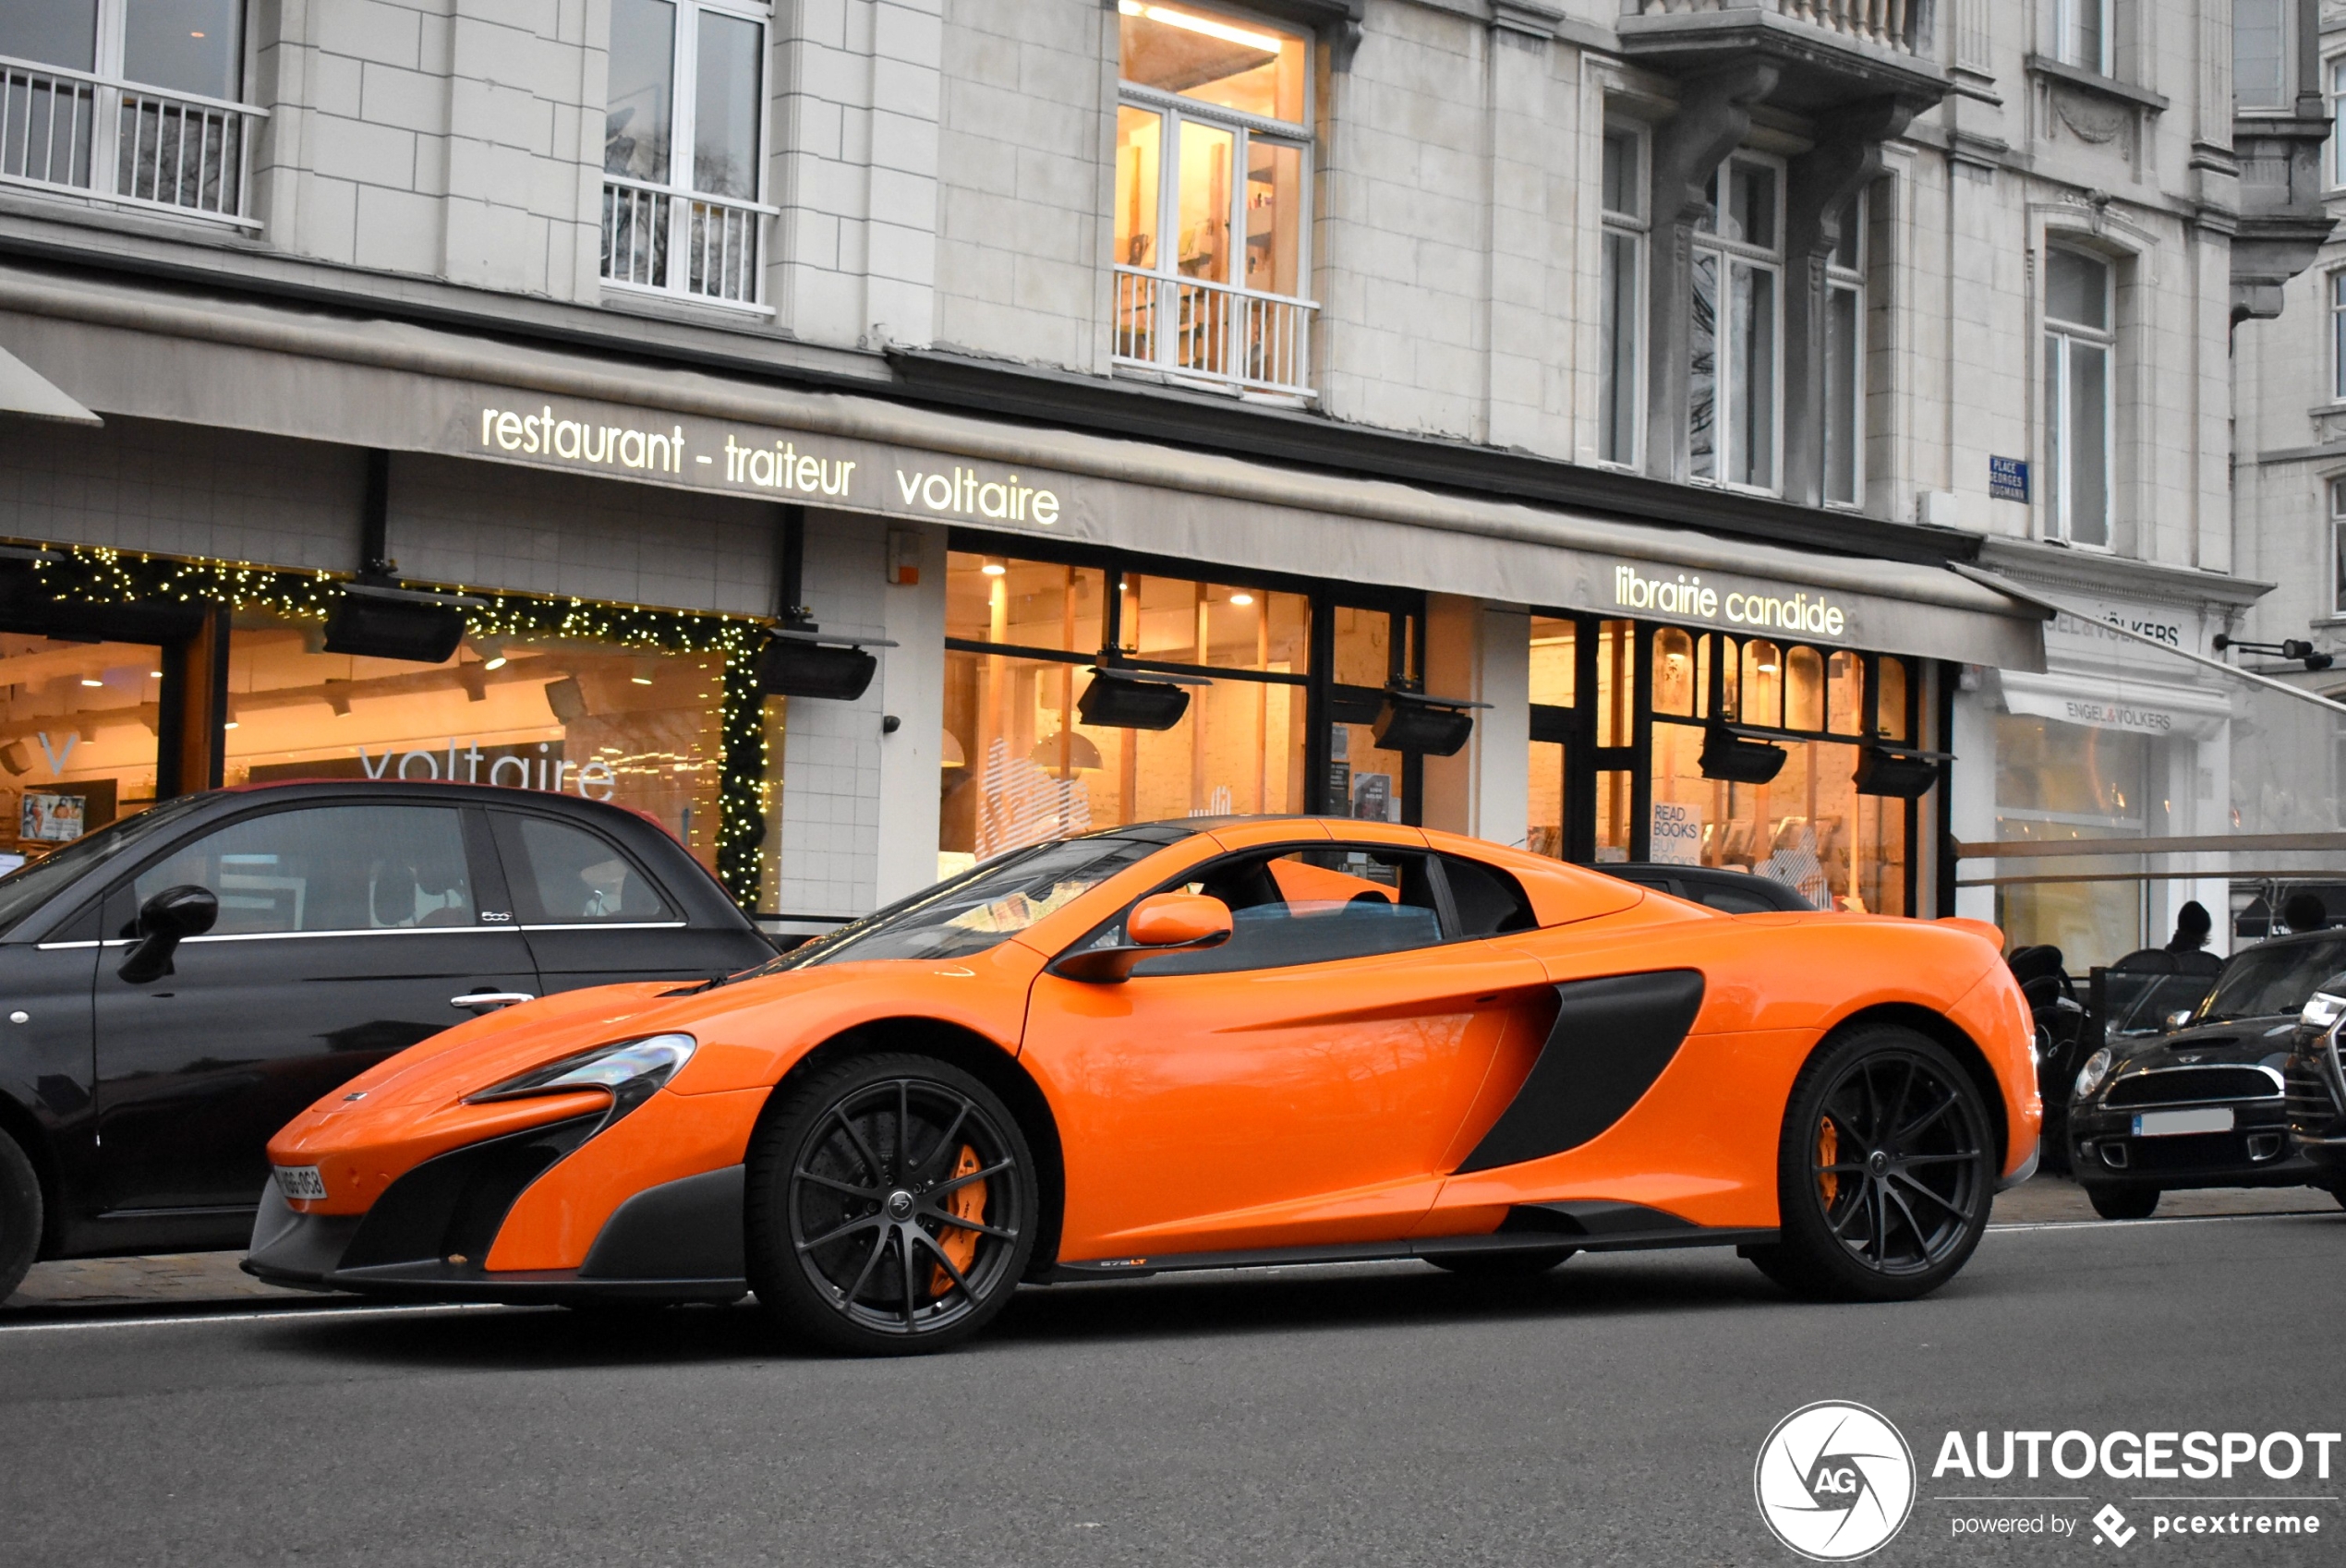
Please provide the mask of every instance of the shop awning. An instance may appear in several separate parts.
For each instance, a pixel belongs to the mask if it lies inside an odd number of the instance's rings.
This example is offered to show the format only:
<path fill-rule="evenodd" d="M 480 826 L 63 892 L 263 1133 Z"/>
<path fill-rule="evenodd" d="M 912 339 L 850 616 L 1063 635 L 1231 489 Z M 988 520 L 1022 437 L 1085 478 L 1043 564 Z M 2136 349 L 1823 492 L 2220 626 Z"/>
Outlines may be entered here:
<path fill-rule="evenodd" d="M 244 301 L 192 302 L 0 270 L 0 341 L 53 364 L 72 364 L 77 394 L 108 413 L 457 457 L 1146 552 L 1214 567 L 1408 587 L 1511 604 L 1717 626 L 1732 632 L 2032 670 L 2043 669 L 2041 608 L 1941 567 L 1826 556 L 1547 507 L 1512 504 L 1075 432 L 1022 427 L 858 395 L 815 392 L 690 371 L 660 370 L 407 324 L 331 318 Z"/>
<path fill-rule="evenodd" d="M 0 412 L 95 427 L 103 421 L 4 348 L 0 346 Z"/>

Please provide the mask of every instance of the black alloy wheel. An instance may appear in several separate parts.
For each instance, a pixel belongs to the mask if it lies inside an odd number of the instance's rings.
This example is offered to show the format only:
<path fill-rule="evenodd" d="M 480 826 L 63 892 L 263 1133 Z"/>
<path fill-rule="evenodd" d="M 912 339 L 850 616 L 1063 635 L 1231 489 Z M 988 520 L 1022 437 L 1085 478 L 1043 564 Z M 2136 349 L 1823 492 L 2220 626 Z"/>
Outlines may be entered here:
<path fill-rule="evenodd" d="M 2160 1202 L 2161 1191 L 2159 1188 L 2137 1185 L 2089 1185 L 2085 1188 L 2089 1201 L 2099 1217 L 2111 1220 L 2145 1219 L 2152 1215 Z"/>
<path fill-rule="evenodd" d="M 826 1347 L 861 1354 L 912 1354 L 942 1349 L 977 1332 L 1005 1307 L 1024 1271 L 1037 1227 L 1037 1190 L 1032 1156 L 1017 1123 L 996 1095 L 973 1076 L 932 1057 L 888 1055 L 855 1058 L 793 1088 L 768 1115 L 753 1144 L 748 1177 L 747 1236 L 750 1280 L 761 1302 L 789 1327 Z"/>
<path fill-rule="evenodd" d="M 0 1131 L 0 1301 L 4 1301 L 17 1289 L 39 1255 L 45 1213 L 39 1180 L 31 1163 L 11 1136 Z"/>
<path fill-rule="evenodd" d="M 1806 1295 L 1860 1300 L 1912 1299 L 1933 1291 L 1960 1270 L 1984 1233 L 1993 1195 L 1995 1170 L 1989 1119 L 1976 1083 L 1944 1047 L 1916 1031 L 1893 1025 L 1862 1029 L 1820 1049 L 1803 1068 L 1787 1104 L 1779 1158 L 1780 1241 L 1751 1252 L 1754 1262 L 1777 1281 Z"/>

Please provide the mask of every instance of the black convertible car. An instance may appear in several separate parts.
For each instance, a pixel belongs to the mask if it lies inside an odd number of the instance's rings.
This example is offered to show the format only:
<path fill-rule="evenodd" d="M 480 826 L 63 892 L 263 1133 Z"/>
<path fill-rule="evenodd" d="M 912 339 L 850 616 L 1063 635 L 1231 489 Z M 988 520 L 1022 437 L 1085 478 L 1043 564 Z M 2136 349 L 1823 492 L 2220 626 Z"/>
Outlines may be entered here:
<path fill-rule="evenodd" d="M 2114 1037 L 2086 1058 L 2074 1083 L 2066 1135 L 2073 1170 L 2098 1212 L 2110 1218 L 2140 1218 L 2153 1212 L 2164 1190 L 2220 1186 L 2332 1186 L 2336 1177 L 2316 1168 L 2292 1140 L 2285 1078 L 2304 1011 L 2322 983 L 2346 969 L 2346 931 L 2331 930 L 2274 939 L 2242 950 L 2227 961 L 2207 995 L 2181 1030 L 2153 1037 Z"/>
<path fill-rule="evenodd" d="M 774 950 L 698 862 L 651 819 L 617 807 L 545 791 L 429 783 L 320 782 L 258 786 L 175 798 L 111 825 L 0 879 L 0 1299 L 37 1258 L 243 1247 L 268 1173 L 263 1145 L 293 1116 L 369 1065 L 478 1013 L 550 992 L 626 979 L 706 979 L 770 959 Z"/>

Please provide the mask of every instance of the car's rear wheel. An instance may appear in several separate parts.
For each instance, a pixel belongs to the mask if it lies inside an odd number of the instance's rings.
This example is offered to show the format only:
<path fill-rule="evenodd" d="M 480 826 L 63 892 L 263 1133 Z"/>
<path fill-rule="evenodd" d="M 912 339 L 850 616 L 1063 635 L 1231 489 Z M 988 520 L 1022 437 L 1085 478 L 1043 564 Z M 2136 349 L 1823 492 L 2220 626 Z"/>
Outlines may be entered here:
<path fill-rule="evenodd" d="M 17 1290 L 38 1255 L 44 1216 L 39 1179 L 30 1161 L 11 1136 L 0 1132 L 0 1301 L 4 1301 Z"/>
<path fill-rule="evenodd" d="M 2103 1218 L 2113 1220 L 2143 1219 L 2152 1215 L 2159 1204 L 2161 1194 L 2159 1188 L 2133 1185 L 2118 1186 L 2094 1185 L 2086 1188 L 2088 1199 L 2096 1212 Z"/>
<path fill-rule="evenodd" d="M 1438 1267 L 1465 1278 L 1494 1280 L 1531 1278 L 1549 1272 L 1573 1256 L 1575 1248 L 1562 1248 L 1533 1250 L 1437 1255 L 1425 1259 Z"/>
<path fill-rule="evenodd" d="M 1987 1110 L 1974 1081 L 1945 1048 L 1917 1031 L 1895 1025 L 1863 1028 L 1822 1048 L 1805 1066 L 1789 1097 L 1779 1150 L 1780 1240 L 1747 1254 L 1769 1276 L 1804 1295 L 1854 1300 L 1910 1300 L 1938 1288 L 1963 1267 L 1984 1232 L 1993 1194 L 1992 1140 Z"/>
<path fill-rule="evenodd" d="M 1038 1188 L 1033 1157 L 1015 1118 L 990 1090 L 970 1074 L 932 1057 L 889 1054 L 853 1059 L 791 1088 L 760 1126 L 749 1158 L 745 1238 L 751 1284 L 762 1304 L 792 1331 L 828 1348 L 867 1355 L 912 1354 L 943 1349 L 977 1333 L 1006 1306 L 1024 1270 L 1038 1225 Z"/>

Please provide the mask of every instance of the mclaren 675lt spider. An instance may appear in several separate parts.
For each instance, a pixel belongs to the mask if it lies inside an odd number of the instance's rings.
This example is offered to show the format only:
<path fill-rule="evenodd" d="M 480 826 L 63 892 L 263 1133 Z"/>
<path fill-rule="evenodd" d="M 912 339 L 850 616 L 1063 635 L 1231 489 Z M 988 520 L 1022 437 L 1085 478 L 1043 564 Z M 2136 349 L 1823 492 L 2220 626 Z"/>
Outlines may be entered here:
<path fill-rule="evenodd" d="M 1123 827 L 1015 850 L 748 971 L 707 983 L 642 983 L 568 992 L 464 1023 L 372 1067 L 279 1132 L 247 1269 L 279 1283 L 417 1298 L 568 1302 L 732 1301 L 749 1291 L 790 1330 L 837 1349 L 882 1353 L 943 1348 L 985 1326 L 1019 1285 L 1253 1263 L 1414 1258 L 1465 1274 L 1532 1274 L 1583 1250 L 1729 1245 L 1795 1291 L 1847 1299 L 1908 1299 L 1952 1278 L 1981 1237 L 1994 1191 L 2033 1169 L 2039 1123 L 2028 1015 L 1988 925 L 1830 913 L 1725 914 L 1609 876 L 1438 831 L 1337 820 L 1243 818 Z"/>

